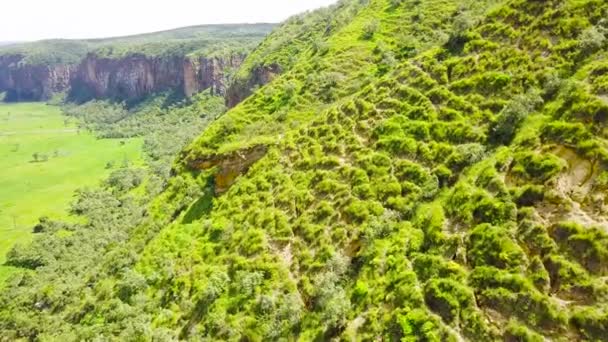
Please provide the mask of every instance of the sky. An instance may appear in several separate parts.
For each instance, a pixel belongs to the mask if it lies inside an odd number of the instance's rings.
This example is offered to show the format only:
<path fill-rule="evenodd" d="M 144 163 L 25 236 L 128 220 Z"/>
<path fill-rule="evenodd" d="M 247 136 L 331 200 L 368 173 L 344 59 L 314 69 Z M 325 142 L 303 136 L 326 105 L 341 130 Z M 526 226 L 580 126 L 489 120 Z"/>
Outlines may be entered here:
<path fill-rule="evenodd" d="M 328 5 L 336 2 L 336 0 L 22 0 L 12 1 L 3 1 L 0 11 L 0 41 L 28 41 L 53 38 L 65 38 L 69 39 L 110 37 L 150 32 L 200 24 L 278 22 L 294 14 Z"/>

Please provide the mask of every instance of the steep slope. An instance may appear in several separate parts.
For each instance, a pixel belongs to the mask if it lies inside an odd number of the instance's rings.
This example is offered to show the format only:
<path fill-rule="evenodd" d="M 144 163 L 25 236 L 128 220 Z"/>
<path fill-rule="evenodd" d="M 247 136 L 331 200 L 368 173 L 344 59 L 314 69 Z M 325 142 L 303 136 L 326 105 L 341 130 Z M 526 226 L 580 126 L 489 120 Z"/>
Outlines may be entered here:
<path fill-rule="evenodd" d="M 256 48 L 238 71 L 226 95 L 226 102 L 229 107 L 233 107 L 249 96 L 255 89 L 268 83 L 277 75 L 288 71 L 297 64 L 298 60 L 307 56 L 304 52 L 312 47 L 323 50 L 327 49 L 326 40 L 335 32 L 352 21 L 362 6 L 356 2 L 341 1 L 335 5 L 317 10 L 311 13 L 306 13 L 294 16 L 288 20 L 275 30 Z"/>
<path fill-rule="evenodd" d="M 69 92 L 70 99 L 82 102 L 92 99 L 108 98 L 118 100 L 140 100 L 148 95 L 163 91 L 173 91 L 180 95 L 191 96 L 199 91 L 211 88 L 215 94 L 224 94 L 226 86 L 226 81 L 245 56 L 274 26 L 269 24 L 249 25 L 216 25 L 192 27 L 135 36 L 92 40 L 53 40 L 7 46 L 0 48 L 0 92 L 6 92 L 6 101 L 48 100 L 54 93 Z"/>
<path fill-rule="evenodd" d="M 328 39 L 328 52 L 316 65 L 312 46 L 306 59 L 217 121 L 183 154 L 184 170 L 211 170 L 220 194 L 211 213 L 202 216 L 202 229 L 192 246 L 175 250 L 171 242 L 188 228 L 176 225 L 148 248 L 139 270 L 145 275 L 160 266 L 167 255 L 180 255 L 180 271 L 172 271 L 173 278 L 154 278 L 160 294 L 173 284 L 183 284 L 187 289 L 173 294 L 174 304 L 186 299 L 189 289 L 217 288 L 216 279 L 231 279 L 214 298 L 202 297 L 197 303 L 206 313 L 187 315 L 186 333 L 219 334 L 223 338 L 298 334 L 302 339 L 356 336 L 364 339 L 404 337 L 483 340 L 548 336 L 554 339 L 600 338 L 604 332 L 606 289 L 603 265 L 607 251 L 602 178 L 606 152 L 602 128 L 607 105 L 600 92 L 593 93 L 588 75 L 603 76 L 601 65 L 606 53 L 605 25 L 606 5 L 597 1 L 506 2 L 493 9 L 489 4 L 474 3 L 489 12 L 476 24 L 476 11 L 448 1 L 427 1 L 420 4 L 371 1 L 348 26 Z M 408 17 L 417 23 L 410 28 L 412 47 L 398 47 L 395 31 L 408 27 Z M 427 29 L 441 23 L 450 29 L 426 48 Z M 337 73 L 334 86 L 324 86 L 324 70 Z M 256 162 L 259 149 L 267 154 Z M 369 85 L 361 79 L 374 75 Z M 235 167 L 231 160 L 245 160 Z"/>
<path fill-rule="evenodd" d="M 608 3 L 598 0 L 502 1 L 410 0 L 341 1 L 329 13 L 348 13 L 336 28 L 326 32 L 324 12 L 314 12 L 300 22 L 308 29 L 300 31 L 294 21 L 281 26 L 247 59 L 241 72 L 243 89 L 269 82 L 214 122 L 179 155 L 167 187 L 148 207 L 149 213 L 120 245 L 94 261 L 95 270 L 74 275 L 81 285 L 70 286 L 64 273 L 50 285 L 25 277 L 8 288 L 2 299 L 0 323 L 9 338 L 17 336 L 85 339 L 94 336 L 123 339 L 140 338 L 163 340 L 431 340 L 435 341 L 602 340 L 608 335 L 608 289 L 607 278 L 608 240 L 606 206 L 608 152 L 606 144 L 608 47 Z M 255 65 L 267 66 L 281 65 L 268 79 L 256 79 Z M 42 266 L 31 278 L 49 280 L 58 275 Z M 280 33 L 292 38 L 308 32 L 291 47 Z M 54 256 L 75 263 L 74 253 Z M 26 335 L 31 326 L 40 327 L 36 334 Z M 286 51 L 294 56 L 285 64 Z"/>

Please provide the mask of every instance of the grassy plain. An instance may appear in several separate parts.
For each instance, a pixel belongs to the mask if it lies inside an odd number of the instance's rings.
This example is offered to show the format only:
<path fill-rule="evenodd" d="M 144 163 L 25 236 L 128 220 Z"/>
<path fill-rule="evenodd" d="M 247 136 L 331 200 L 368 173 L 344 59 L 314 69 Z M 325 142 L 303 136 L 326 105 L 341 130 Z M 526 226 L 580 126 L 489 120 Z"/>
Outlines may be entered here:
<path fill-rule="evenodd" d="M 19 104 L 0 104 L 0 285 L 11 272 L 11 268 L 3 265 L 6 253 L 17 243 L 27 242 L 31 236 L 31 228 L 41 216 L 66 219 L 69 215 L 67 210 L 76 189 L 96 185 L 115 168 L 125 163 L 140 163 L 142 139 L 98 139 L 90 133 L 78 129 L 76 124 L 61 114 L 60 108 L 42 103 L 23 103 Z"/>

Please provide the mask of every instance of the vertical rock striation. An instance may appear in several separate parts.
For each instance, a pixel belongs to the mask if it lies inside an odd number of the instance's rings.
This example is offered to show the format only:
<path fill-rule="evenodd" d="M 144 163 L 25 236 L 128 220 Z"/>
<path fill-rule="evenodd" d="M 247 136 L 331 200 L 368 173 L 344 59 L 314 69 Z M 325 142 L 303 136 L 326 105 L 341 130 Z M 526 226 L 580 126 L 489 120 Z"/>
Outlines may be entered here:
<path fill-rule="evenodd" d="M 140 54 L 134 54 L 119 58 L 106 58 L 90 53 L 77 65 L 37 65 L 24 63 L 21 55 L 0 56 L 0 92 L 6 92 L 6 101 L 39 101 L 48 100 L 54 93 L 68 91 L 70 99 L 79 102 L 95 99 L 110 99 L 122 101 L 137 101 L 153 93 L 169 91 L 188 97 L 208 89 L 215 95 L 224 95 L 228 86 L 228 80 L 233 72 L 240 66 L 245 56 L 237 53 L 224 57 L 157 56 L 153 57 Z"/>
<path fill-rule="evenodd" d="M 44 65 L 28 64 L 23 62 L 23 56 L 18 55 L 10 55 L 0 56 L 0 92 L 6 92 L 6 96 L 5 100 L 10 102 L 23 101 L 33 101 L 48 100 L 54 93 L 66 91 L 70 86 L 70 82 L 76 67 L 72 65 Z"/>
<path fill-rule="evenodd" d="M 137 100 L 158 92 L 170 91 L 189 97 L 204 90 L 210 89 L 214 95 L 224 95 L 226 87 L 226 79 L 232 70 L 238 67 L 244 58 L 240 55 L 234 55 L 223 58 L 190 57 L 184 56 L 158 57 L 150 57 L 140 54 L 136 54 L 122 58 L 104 58 L 90 53 L 80 64 L 73 80 L 70 95 L 72 99 L 80 101 L 102 98 L 108 98 L 118 100 Z"/>
<path fill-rule="evenodd" d="M 202 57 L 196 58 L 186 58 L 184 61 L 184 94 L 189 97 L 199 92 L 207 89 L 211 89 L 211 93 L 215 95 L 225 95 L 228 87 L 229 76 L 241 65 L 245 58 L 245 54 L 237 54 L 224 58 L 213 57 L 211 58 Z"/>

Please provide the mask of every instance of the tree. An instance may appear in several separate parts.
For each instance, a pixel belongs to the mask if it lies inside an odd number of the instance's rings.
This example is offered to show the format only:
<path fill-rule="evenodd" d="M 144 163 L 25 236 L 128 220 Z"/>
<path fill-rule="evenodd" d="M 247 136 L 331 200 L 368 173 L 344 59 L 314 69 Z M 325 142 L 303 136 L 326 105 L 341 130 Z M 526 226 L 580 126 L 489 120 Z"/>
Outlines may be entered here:
<path fill-rule="evenodd" d="M 515 136 L 517 130 L 525 119 L 538 105 L 544 102 L 537 91 L 532 91 L 525 94 L 518 95 L 508 104 L 507 104 L 499 114 L 497 119 L 491 129 L 489 138 L 490 138 L 491 143 L 508 145 Z"/>
<path fill-rule="evenodd" d="M 365 24 L 365 25 L 363 29 L 363 39 L 368 40 L 372 39 L 373 37 L 377 32 L 379 30 L 380 24 L 378 20 L 374 20 Z"/>
<path fill-rule="evenodd" d="M 462 11 L 455 16 L 452 25 L 452 30 L 446 45 L 447 49 L 452 52 L 457 53 L 461 52 L 468 40 L 467 34 L 468 30 L 474 26 L 475 21 L 472 15 L 467 11 Z"/>
<path fill-rule="evenodd" d="M 606 37 L 607 30 L 600 27 L 592 26 L 582 32 L 578 39 L 580 47 L 584 55 L 589 55 L 599 50 L 605 45 L 607 40 Z"/>

